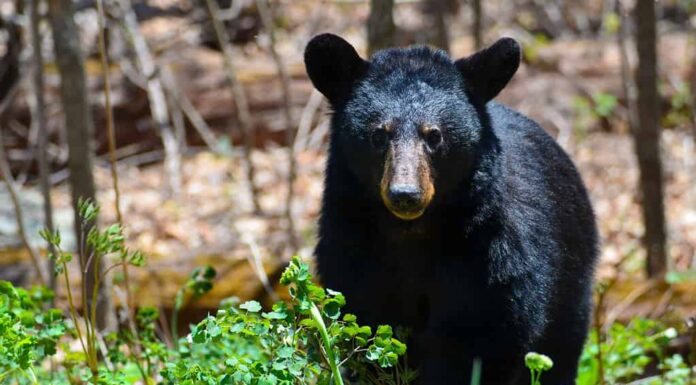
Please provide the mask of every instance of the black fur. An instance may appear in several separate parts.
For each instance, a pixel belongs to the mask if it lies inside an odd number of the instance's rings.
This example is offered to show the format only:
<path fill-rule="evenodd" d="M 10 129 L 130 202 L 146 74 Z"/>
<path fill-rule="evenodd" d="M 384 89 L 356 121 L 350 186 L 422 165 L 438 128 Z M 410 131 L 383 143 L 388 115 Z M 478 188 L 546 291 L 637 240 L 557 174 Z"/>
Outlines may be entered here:
<path fill-rule="evenodd" d="M 327 97 L 334 104 L 339 102 L 347 96 L 352 88 L 354 82 L 366 72 L 367 64 L 349 43 L 342 39 L 330 34 L 325 34 L 314 37 L 307 47 L 304 54 L 307 71 L 315 87 Z"/>
<path fill-rule="evenodd" d="M 369 324 L 386 323 L 410 327 L 409 359 L 420 370 L 419 385 L 469 384 L 472 361 L 477 357 L 483 361 L 482 384 L 529 384 L 529 377 L 524 368 L 524 354 L 532 350 L 552 356 L 555 366 L 543 379 L 545 385 L 573 384 L 590 314 L 593 268 L 597 253 L 597 233 L 591 206 L 580 176 L 568 156 L 535 122 L 500 104 L 489 102 L 505 85 L 519 65 L 519 46 L 509 38 L 470 58 L 453 62 L 444 52 L 424 47 L 385 50 L 375 54 L 369 63 L 359 58 L 350 44 L 337 36 L 324 34 L 309 42 L 305 59 L 310 78 L 333 105 L 332 130 L 316 256 L 322 283 L 345 293 L 350 311 Z M 396 127 L 389 141 L 420 140 L 418 126 L 435 123 L 442 131 L 442 146 L 427 153 L 435 188 L 434 198 L 422 216 L 410 222 L 396 218 L 380 200 L 379 185 L 384 163 L 384 150 L 371 145 L 370 134 L 385 121 Z"/>

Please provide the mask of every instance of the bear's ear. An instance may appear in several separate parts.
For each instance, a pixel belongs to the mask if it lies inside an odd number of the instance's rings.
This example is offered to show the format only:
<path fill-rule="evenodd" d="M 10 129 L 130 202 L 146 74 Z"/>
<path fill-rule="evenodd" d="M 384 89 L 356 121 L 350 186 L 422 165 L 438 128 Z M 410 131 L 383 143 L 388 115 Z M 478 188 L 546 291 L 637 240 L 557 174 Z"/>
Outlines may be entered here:
<path fill-rule="evenodd" d="M 477 52 L 470 56 L 456 61 L 455 65 L 464 78 L 474 96 L 478 98 L 485 104 L 496 96 L 507 84 L 515 73 L 519 66 L 521 57 L 521 49 L 518 43 L 512 38 L 502 38 L 489 47 Z"/>
<path fill-rule="evenodd" d="M 370 64 L 360 57 L 353 46 L 341 37 L 328 33 L 314 36 L 305 49 L 304 58 L 305 64 L 308 75 L 315 87 L 335 106 L 347 97 L 352 89 L 354 82 L 365 74 Z"/>

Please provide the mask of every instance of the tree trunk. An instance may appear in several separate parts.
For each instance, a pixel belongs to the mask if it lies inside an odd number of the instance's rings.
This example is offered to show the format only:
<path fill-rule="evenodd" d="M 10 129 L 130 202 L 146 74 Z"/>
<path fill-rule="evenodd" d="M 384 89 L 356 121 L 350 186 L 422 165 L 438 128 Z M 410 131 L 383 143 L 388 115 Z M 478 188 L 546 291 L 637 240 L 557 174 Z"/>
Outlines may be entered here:
<path fill-rule="evenodd" d="M 72 0 L 49 0 L 49 14 L 53 35 L 55 55 L 61 80 L 60 87 L 68 145 L 68 165 L 70 172 L 71 196 L 74 213 L 76 238 L 80 243 L 81 235 L 90 230 L 83 227 L 79 216 L 78 201 L 88 199 L 96 202 L 95 185 L 92 173 L 92 120 L 86 86 L 86 76 L 80 44 L 79 32 L 75 23 Z M 97 328 L 102 329 L 107 326 L 108 316 L 108 297 L 103 287 L 98 294 L 97 313 Z M 93 302 L 92 294 L 94 285 L 94 264 L 91 264 L 83 277 L 88 307 Z M 80 250 L 81 265 L 87 264 L 89 250 Z M 95 267 L 101 269 L 102 265 Z"/>
<path fill-rule="evenodd" d="M 395 34 L 396 28 L 393 17 L 393 10 L 394 0 L 371 0 L 371 9 L 367 24 L 368 48 L 368 54 L 371 55 L 377 51 L 386 48 L 391 47 L 395 45 Z"/>
<path fill-rule="evenodd" d="M 647 256 L 647 276 L 652 277 L 659 277 L 663 275 L 667 266 L 665 223 L 661 163 L 657 79 L 656 36 L 656 29 L 655 6 L 653 0 L 638 0 L 635 8 L 637 27 L 636 43 L 639 61 L 636 76 L 636 82 L 638 90 L 637 106 L 638 114 L 638 123 L 634 130 L 635 148 L 640 171 L 640 188 L 642 195 L 642 208 L 645 231 L 643 241 Z"/>
<path fill-rule="evenodd" d="M 473 31 L 474 45 L 477 51 L 483 48 L 483 20 L 482 22 L 483 14 L 483 5 L 481 0 L 472 0 L 473 25 L 472 27 Z"/>
<path fill-rule="evenodd" d="M 7 34 L 7 38 L 3 55 L 0 59 L 0 106 L 3 112 L 7 106 L 8 107 L 20 79 L 19 67 L 20 63 L 19 57 L 21 53 L 21 31 L 19 26 L 12 20 L 4 20 L 0 13 L 0 30 L 5 30 Z"/>
<path fill-rule="evenodd" d="M 448 27 L 448 14 L 450 6 L 449 2 L 444 0 L 429 0 L 430 4 L 425 5 L 431 8 L 432 26 L 434 33 L 430 44 L 445 51 L 449 51 L 450 41 Z"/>
<path fill-rule="evenodd" d="M 39 169 L 40 188 L 44 199 L 44 224 L 49 233 L 54 233 L 53 215 L 50 182 L 50 166 L 47 156 L 48 136 L 46 124 L 44 89 L 44 65 L 40 25 L 41 17 L 39 11 L 40 0 L 31 0 L 30 11 L 30 27 L 33 58 L 32 89 L 32 124 L 36 124 L 38 135 L 37 157 Z M 48 286 L 55 293 L 57 288 L 56 283 L 54 260 L 47 257 L 48 275 Z M 47 246 L 49 254 L 54 255 L 55 251 L 54 246 L 49 242 Z"/>

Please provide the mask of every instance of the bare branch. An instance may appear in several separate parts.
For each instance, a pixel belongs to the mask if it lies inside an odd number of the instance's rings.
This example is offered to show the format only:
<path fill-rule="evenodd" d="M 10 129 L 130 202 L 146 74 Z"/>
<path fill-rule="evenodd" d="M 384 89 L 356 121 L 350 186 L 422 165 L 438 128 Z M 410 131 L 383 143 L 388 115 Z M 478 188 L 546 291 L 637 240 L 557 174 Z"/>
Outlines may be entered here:
<path fill-rule="evenodd" d="M 276 39 L 273 22 L 272 11 L 269 6 L 267 0 L 256 0 L 257 7 L 264 27 L 268 35 L 268 47 L 276 67 L 281 84 L 281 88 L 283 96 L 283 113 L 285 121 L 286 137 L 286 143 L 288 151 L 288 161 L 287 192 L 285 206 L 285 217 L 288 225 L 287 232 L 293 252 L 297 251 L 299 247 L 292 210 L 292 203 L 294 199 L 294 183 L 296 179 L 297 169 L 297 165 L 294 148 L 295 132 L 295 128 L 292 117 L 291 104 L 290 79 L 287 68 L 276 48 Z"/>
<path fill-rule="evenodd" d="M 29 255 L 37 276 L 42 284 L 47 284 L 40 266 L 38 253 L 33 248 L 29 242 L 24 225 L 23 212 L 11 174 L 10 168 L 5 155 L 4 146 L 1 133 L 0 134 L 0 179 L 6 186 L 14 208 L 18 231 L 21 240 Z"/>
<path fill-rule="evenodd" d="M 164 90 L 159 77 L 155 76 L 157 70 L 154 59 L 145 39 L 140 30 L 135 13 L 132 8 L 130 0 L 120 0 L 120 7 L 123 14 L 123 25 L 126 33 L 130 39 L 127 39 L 133 47 L 140 71 L 146 80 L 146 86 L 152 117 L 162 138 L 165 155 L 165 168 L 169 184 L 170 192 L 175 196 L 179 195 L 181 188 L 181 153 L 176 135 L 171 124 Z"/>
<path fill-rule="evenodd" d="M 39 169 L 40 188 L 44 201 L 44 221 L 45 229 L 50 233 L 54 232 L 53 216 L 50 181 L 50 167 L 47 156 L 48 144 L 48 136 L 45 113 L 46 107 L 44 95 L 44 62 L 41 48 L 42 42 L 40 27 L 39 0 L 30 0 L 30 29 L 33 64 L 32 84 L 30 102 L 32 123 L 36 128 L 38 135 L 37 157 Z M 53 259 L 47 257 L 48 277 L 48 287 L 55 293 L 57 288 L 55 271 L 55 263 Z M 47 242 L 48 253 L 55 256 L 55 247 L 51 242 Z"/>
<path fill-rule="evenodd" d="M 234 54 L 227 31 L 218 16 L 220 11 L 218 6 L 215 0 L 206 0 L 207 8 L 209 15 L 214 27 L 216 37 L 223 53 L 223 59 L 234 100 L 234 103 L 239 121 L 244 144 L 244 153 L 247 169 L 247 177 L 250 187 L 253 206 L 256 213 L 261 213 L 261 207 L 258 199 L 259 195 L 258 189 L 255 183 L 255 168 L 252 161 L 251 156 L 253 145 L 253 127 L 247 99 L 243 88 L 236 76 L 236 72 L 233 61 Z"/>
<path fill-rule="evenodd" d="M 123 217 L 121 209 L 119 181 L 116 159 L 116 144 L 114 123 L 110 89 L 109 64 L 108 51 L 106 45 L 106 27 L 104 10 L 104 6 L 102 0 L 97 0 L 99 27 L 99 49 L 104 80 L 104 89 L 107 131 L 109 154 L 109 162 L 112 179 L 114 194 L 114 207 L 118 224 L 123 228 Z M 121 264 L 124 277 L 123 283 L 126 296 L 126 301 L 125 303 L 127 318 L 131 330 L 137 341 L 138 335 L 135 325 L 134 314 L 130 312 L 134 304 L 132 293 L 130 289 L 130 284 L 128 262 L 125 257 Z"/>
<path fill-rule="evenodd" d="M 247 244 L 250 250 L 250 254 L 247 254 L 247 259 L 256 274 L 269 297 L 274 302 L 278 301 L 279 299 L 271 284 L 263 265 L 261 254 L 257 244 L 252 234 L 250 233 L 244 233 L 242 236 L 242 241 Z"/>
<path fill-rule="evenodd" d="M 307 147 L 309 139 L 308 137 L 317 111 L 318 111 L 324 98 L 320 92 L 316 90 L 313 90 L 303 110 L 301 115 L 297 134 L 293 145 L 295 153 L 302 151 Z"/>
<path fill-rule="evenodd" d="M 175 80 L 169 68 L 165 66 L 161 68 L 159 75 L 163 84 L 174 100 L 206 145 L 214 152 L 219 152 L 217 142 L 215 135 L 210 127 L 185 93 L 181 89 Z"/>
<path fill-rule="evenodd" d="M 628 38 L 627 33 L 627 28 L 628 24 L 624 9 L 621 0 L 615 0 L 615 11 L 620 19 L 620 24 L 616 35 L 620 56 L 620 71 L 622 83 L 622 88 L 623 96 L 626 101 L 627 107 L 627 115 L 630 132 L 636 127 L 636 108 L 635 104 L 636 98 L 636 94 L 635 85 L 631 77 L 631 65 L 628 52 L 627 43 Z"/>

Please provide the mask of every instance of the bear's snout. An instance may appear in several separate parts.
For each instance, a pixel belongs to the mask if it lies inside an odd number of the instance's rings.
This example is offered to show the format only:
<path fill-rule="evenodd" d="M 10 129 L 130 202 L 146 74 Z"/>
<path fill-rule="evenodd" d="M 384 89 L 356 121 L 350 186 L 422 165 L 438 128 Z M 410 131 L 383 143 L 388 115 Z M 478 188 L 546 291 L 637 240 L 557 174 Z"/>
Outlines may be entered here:
<path fill-rule="evenodd" d="M 420 206 L 423 194 L 419 187 L 414 185 L 394 185 L 389 188 L 388 197 L 394 207 L 400 211 L 411 212 L 420 210 Z"/>
<path fill-rule="evenodd" d="M 383 202 L 389 211 L 397 217 L 403 220 L 413 220 L 419 218 L 430 204 L 434 194 L 434 188 L 427 157 L 421 144 L 414 140 L 392 142 L 387 151 L 381 183 L 381 195 Z"/>

